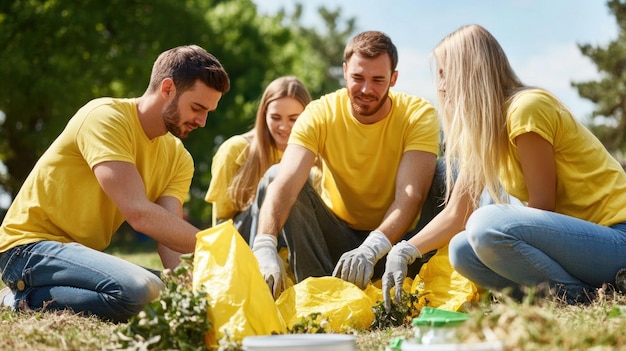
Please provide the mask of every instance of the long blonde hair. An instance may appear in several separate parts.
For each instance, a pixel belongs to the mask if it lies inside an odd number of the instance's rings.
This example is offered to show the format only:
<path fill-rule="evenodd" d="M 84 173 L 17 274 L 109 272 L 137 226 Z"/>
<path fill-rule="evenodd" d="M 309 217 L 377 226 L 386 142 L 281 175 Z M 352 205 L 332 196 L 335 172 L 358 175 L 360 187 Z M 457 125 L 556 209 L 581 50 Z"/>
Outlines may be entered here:
<path fill-rule="evenodd" d="M 283 97 L 292 97 L 299 101 L 304 108 L 312 99 L 306 87 L 298 78 L 291 76 L 286 76 L 275 79 L 267 86 L 261 98 L 257 112 L 254 128 L 243 135 L 250 141 L 248 157 L 236 173 L 228 188 L 228 192 L 238 212 L 247 208 L 255 196 L 258 183 L 264 174 L 271 165 L 278 163 L 280 159 L 276 143 L 270 133 L 266 118 L 267 110 L 269 103 Z"/>
<path fill-rule="evenodd" d="M 506 202 L 506 198 L 502 192 L 498 178 L 498 165 L 505 154 L 503 150 L 507 147 L 508 140 L 506 128 L 506 106 L 510 98 L 525 87 L 514 72 L 502 48 L 494 37 L 485 29 L 478 25 L 467 25 L 446 36 L 434 49 L 433 54 L 437 68 L 439 93 L 438 98 L 444 134 L 444 143 L 447 169 L 462 172 L 468 181 L 466 191 L 476 204 L 483 189 L 487 189 L 495 202 Z M 453 172 L 447 172 L 447 199 L 454 183 Z"/>

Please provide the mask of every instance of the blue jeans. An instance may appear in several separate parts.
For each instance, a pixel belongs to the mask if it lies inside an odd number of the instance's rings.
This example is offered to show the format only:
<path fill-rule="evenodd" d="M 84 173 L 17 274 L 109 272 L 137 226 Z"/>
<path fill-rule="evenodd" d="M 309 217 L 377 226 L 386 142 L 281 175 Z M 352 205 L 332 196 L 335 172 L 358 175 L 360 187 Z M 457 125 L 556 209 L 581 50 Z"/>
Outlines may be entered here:
<path fill-rule="evenodd" d="M 77 243 L 64 244 L 52 241 L 42 241 L 16 247 L 0 254 L 0 270 L 3 282 L 15 293 L 15 309 L 25 308 L 53 310 L 70 309 L 77 313 L 81 312 L 90 315 L 96 315 L 104 319 L 116 322 L 125 322 L 130 317 L 140 312 L 146 304 L 157 298 L 164 285 L 160 278 L 153 272 L 117 257 L 92 249 Z"/>
<path fill-rule="evenodd" d="M 282 235 L 289 250 L 289 261 L 297 283 L 309 277 L 330 276 L 342 254 L 359 246 L 369 234 L 370 230 L 356 230 L 350 227 L 333 213 L 325 204 L 310 182 L 306 182 L 293 207 L 283 228 Z M 414 235 L 443 209 L 443 201 L 445 194 L 445 165 L 443 161 L 439 161 L 430 190 L 422 208 L 420 219 L 414 227 L 405 235 L 404 239 L 408 239 Z M 408 274 L 413 276 L 417 274 L 421 265 L 427 261 L 436 251 L 432 251 L 411 265 Z M 376 264 L 373 279 L 380 278 L 384 271 L 385 257 Z"/>
<path fill-rule="evenodd" d="M 546 288 L 546 292 L 565 298 L 568 303 L 589 302 L 594 295 L 595 289 L 600 287 L 605 283 L 614 283 L 615 275 L 619 269 L 626 267 L 626 222 L 607 227 L 565 215 L 521 206 L 507 205 L 488 205 L 477 209 L 470 217 L 465 230 L 453 237 L 449 245 L 449 255 L 452 266 L 461 274 L 482 287 L 497 291 L 509 291 L 514 298 L 521 299 L 524 295 L 524 287 Z"/>

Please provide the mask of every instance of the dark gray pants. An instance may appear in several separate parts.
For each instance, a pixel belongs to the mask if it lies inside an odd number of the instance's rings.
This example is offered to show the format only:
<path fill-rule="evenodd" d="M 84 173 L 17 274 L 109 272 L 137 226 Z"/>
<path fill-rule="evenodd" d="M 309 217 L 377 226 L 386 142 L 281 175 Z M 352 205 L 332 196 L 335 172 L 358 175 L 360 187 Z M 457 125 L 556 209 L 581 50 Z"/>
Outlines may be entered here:
<path fill-rule="evenodd" d="M 289 250 L 289 262 L 296 279 L 296 283 L 310 277 L 331 276 L 335 266 L 342 254 L 359 246 L 365 239 L 370 231 L 354 230 L 329 210 L 313 187 L 310 182 L 306 182 L 290 212 L 279 239 L 286 244 Z M 419 221 L 403 238 L 407 240 L 417 233 L 443 209 L 443 205 L 445 193 L 445 163 L 441 159 L 438 163 L 431 188 L 423 205 Z M 264 198 L 267 185 L 274 179 L 275 171 L 274 167 L 269 170 L 260 182 L 255 203 L 251 206 L 252 222 L 249 243 L 253 242 L 256 232 L 258 216 L 258 209 Z M 436 251 L 425 253 L 424 258 L 416 260 L 409 268 L 408 276 L 414 276 L 418 274 L 420 268 Z M 385 257 L 376 264 L 373 280 L 379 279 L 384 271 Z"/>

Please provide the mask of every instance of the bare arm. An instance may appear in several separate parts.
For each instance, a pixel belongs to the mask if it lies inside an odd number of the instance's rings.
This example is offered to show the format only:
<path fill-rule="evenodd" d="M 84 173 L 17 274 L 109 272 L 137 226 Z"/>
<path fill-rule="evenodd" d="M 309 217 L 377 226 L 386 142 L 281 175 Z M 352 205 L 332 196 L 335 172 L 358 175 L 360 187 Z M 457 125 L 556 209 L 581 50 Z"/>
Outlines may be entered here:
<path fill-rule="evenodd" d="M 553 150 L 551 144 L 535 133 L 526 133 L 517 137 L 516 141 L 526 184 L 529 192 L 529 207 L 539 208 L 553 211 L 555 204 L 556 173 L 554 163 Z M 462 191 L 464 184 L 463 174 L 461 172 L 452 192 L 450 200 L 442 212 L 423 228 L 418 235 L 416 235 L 409 241 L 423 253 L 445 246 L 453 236 L 464 230 L 468 218 L 475 208 L 468 195 Z"/>
<path fill-rule="evenodd" d="M 315 155 L 309 150 L 301 146 L 290 144 L 286 149 L 280 163 L 276 177 L 269 185 L 259 215 L 258 234 L 270 234 L 277 236 L 280 230 L 284 225 L 291 209 L 298 195 L 308 178 L 311 169 L 315 161 Z"/>
<path fill-rule="evenodd" d="M 179 252 L 193 252 L 195 248 L 195 235 L 200 230 L 181 218 L 182 210 L 182 203 L 180 210 L 176 209 L 172 213 L 170 207 L 174 207 L 170 201 L 166 201 L 167 209 L 156 203 L 151 202 L 146 198 L 143 181 L 134 165 L 127 162 L 111 161 L 97 164 L 93 169 L 95 175 L 104 191 L 115 204 L 131 227 L 137 231 L 145 234 L 172 250 Z"/>
<path fill-rule="evenodd" d="M 554 211 L 556 204 L 556 174 L 553 147 L 549 142 L 534 132 L 530 132 L 519 135 L 515 140 L 517 147 L 525 183 L 529 193 L 529 197 L 528 206 L 531 207 L 550 211 Z"/>
<path fill-rule="evenodd" d="M 421 209 L 429 191 L 433 178 L 436 166 L 436 155 L 427 152 L 419 151 L 408 151 L 403 154 L 398 170 L 396 180 L 395 199 L 388 209 L 382 222 L 377 229 L 383 232 L 393 244 L 402 238 L 407 231 Z"/>
<path fill-rule="evenodd" d="M 464 230 L 468 218 L 475 208 L 468 194 L 464 190 L 464 184 L 463 173 L 461 172 L 450 196 L 450 200 L 444 209 L 417 234 L 408 241 L 422 253 L 425 253 L 442 247 L 448 244 L 453 236 Z"/>
<path fill-rule="evenodd" d="M 159 242 L 157 248 L 158 252 L 164 268 L 173 269 L 177 267 L 181 262 L 180 258 L 181 252 L 175 251 L 171 249 Z M 156 203 L 175 215 L 179 218 L 183 219 L 183 212 L 182 205 L 179 200 L 173 197 L 168 196 L 157 199 Z"/>

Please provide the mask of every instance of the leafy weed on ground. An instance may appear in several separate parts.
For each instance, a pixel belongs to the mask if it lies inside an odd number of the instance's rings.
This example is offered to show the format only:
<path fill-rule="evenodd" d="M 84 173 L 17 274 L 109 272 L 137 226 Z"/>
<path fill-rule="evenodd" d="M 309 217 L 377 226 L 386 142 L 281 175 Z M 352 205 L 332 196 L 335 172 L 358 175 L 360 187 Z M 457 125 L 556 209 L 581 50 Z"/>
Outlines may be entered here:
<path fill-rule="evenodd" d="M 146 306 L 142 312 L 130 319 L 128 323 L 117 332 L 116 337 L 117 342 L 113 349 L 136 350 L 168 350 L 199 351 L 206 350 L 206 335 L 212 326 L 209 316 L 209 302 L 207 293 L 203 291 L 192 291 L 192 267 L 190 263 L 190 257 L 186 256 L 182 263 L 172 272 L 166 270 L 163 277 L 166 287 L 161 293 L 159 298 Z"/>

